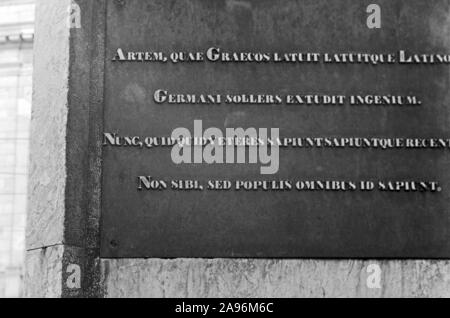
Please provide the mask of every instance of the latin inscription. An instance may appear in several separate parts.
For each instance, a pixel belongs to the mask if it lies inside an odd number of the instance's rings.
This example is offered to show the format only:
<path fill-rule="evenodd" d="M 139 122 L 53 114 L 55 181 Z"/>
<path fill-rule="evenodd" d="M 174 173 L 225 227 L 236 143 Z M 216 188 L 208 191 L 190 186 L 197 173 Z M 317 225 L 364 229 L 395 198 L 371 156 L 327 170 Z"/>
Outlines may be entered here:
<path fill-rule="evenodd" d="M 102 142 L 104 154 L 104 232 L 102 236 L 102 255 L 109 257 L 408 257 L 450 256 L 449 245 L 444 243 L 449 210 L 447 206 L 450 181 L 447 167 L 450 156 L 448 73 L 450 69 L 450 48 L 447 40 L 438 36 L 436 20 L 449 24 L 435 10 L 433 5 L 418 5 L 419 1 L 401 2 L 398 6 L 424 19 L 420 21 L 405 17 L 395 26 L 397 8 L 390 2 L 383 2 L 383 25 L 378 6 L 369 12 L 365 4 L 346 4 L 359 8 L 352 11 L 318 5 L 326 1 L 283 0 L 283 6 L 250 1 L 238 9 L 220 1 L 174 1 L 171 5 L 157 1 L 142 2 L 131 0 L 123 8 L 110 6 L 107 44 L 105 121 Z M 338 25 L 330 10 L 341 12 L 346 18 Z M 322 24 L 311 24 L 308 15 L 322 16 Z M 357 30 L 355 12 L 360 12 L 365 18 Z M 367 13 L 373 14 L 371 22 L 366 24 Z"/>

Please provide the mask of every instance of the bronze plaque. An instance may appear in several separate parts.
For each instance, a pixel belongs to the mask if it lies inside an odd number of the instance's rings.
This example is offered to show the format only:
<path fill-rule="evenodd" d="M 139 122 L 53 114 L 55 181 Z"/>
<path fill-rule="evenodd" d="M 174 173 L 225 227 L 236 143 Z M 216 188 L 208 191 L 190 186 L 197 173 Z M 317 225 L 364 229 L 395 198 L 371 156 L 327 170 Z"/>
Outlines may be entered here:
<path fill-rule="evenodd" d="M 450 39 L 449 0 L 379 0 L 374 8 L 369 1 L 343 0 L 126 0 L 108 2 L 107 13 L 101 243 L 101 256 L 112 258 L 238 257 L 267 258 L 445 258 L 450 257 Z M 201 122 L 203 131 L 211 127 L 224 132 L 229 128 L 278 128 L 279 164 L 275 174 L 262 174 L 259 163 L 174 163 L 170 141 L 174 129 L 184 128 L 194 134 L 194 121 Z"/>

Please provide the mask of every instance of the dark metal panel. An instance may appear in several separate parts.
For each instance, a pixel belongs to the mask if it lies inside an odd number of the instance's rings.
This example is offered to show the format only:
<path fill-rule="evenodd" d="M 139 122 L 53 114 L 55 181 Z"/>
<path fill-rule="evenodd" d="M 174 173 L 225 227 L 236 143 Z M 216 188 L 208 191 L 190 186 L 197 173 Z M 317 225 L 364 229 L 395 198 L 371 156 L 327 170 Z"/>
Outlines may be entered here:
<path fill-rule="evenodd" d="M 331 53 L 351 52 L 394 53 L 401 49 L 421 53 L 449 53 L 448 8 L 448 1 L 377 1 L 383 8 L 383 27 L 378 30 L 369 30 L 366 25 L 366 1 L 284 0 L 277 1 L 167 0 L 129 0 L 108 2 L 104 130 L 130 136 L 169 136 L 177 126 L 192 129 L 194 120 L 202 119 L 204 127 L 279 127 L 283 137 L 450 137 L 449 78 L 448 66 L 430 66 L 331 64 L 295 64 L 196 63 L 172 64 L 111 62 L 118 48 L 137 51 L 203 51 L 212 46 L 239 52 L 308 52 Z M 101 257 L 277 257 L 340 258 L 440 258 L 450 257 L 449 234 L 449 152 L 444 150 L 309 149 L 284 149 L 280 151 L 280 172 L 273 177 L 261 176 L 255 165 L 174 165 L 170 158 L 170 149 L 104 148 L 103 152 L 103 181 L 101 243 Z M 340 181 L 381 180 L 437 180 L 443 188 L 441 193 L 345 192 L 298 192 L 183 191 L 138 192 L 136 180 L 139 175 L 168 180 L 195 179 L 205 183 L 209 180 L 336 180 Z M 418 95 L 424 105 L 410 108 L 378 106 L 339 106 L 157 105 L 152 98 L 156 89 L 165 89 L 174 93 L 219 94 L 341 94 Z"/>

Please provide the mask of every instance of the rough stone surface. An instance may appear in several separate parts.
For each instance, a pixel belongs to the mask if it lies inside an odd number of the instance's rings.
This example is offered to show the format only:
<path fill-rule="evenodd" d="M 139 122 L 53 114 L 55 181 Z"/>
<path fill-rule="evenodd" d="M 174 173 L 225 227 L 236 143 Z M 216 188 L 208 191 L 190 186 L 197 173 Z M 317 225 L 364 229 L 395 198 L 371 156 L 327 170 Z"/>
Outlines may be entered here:
<path fill-rule="evenodd" d="M 25 297 L 62 297 L 62 272 L 64 252 L 65 195 L 66 187 L 66 132 L 68 112 L 69 46 L 69 29 L 66 25 L 70 0 L 37 0 L 36 15 L 34 53 L 33 105 L 31 127 L 30 151 L 31 155 L 29 183 L 29 194 L 26 243 L 27 249 L 25 265 Z"/>
<path fill-rule="evenodd" d="M 27 297 L 72 297 L 97 296 L 96 275 L 96 234 L 96 216 L 98 211 L 91 202 L 97 197 L 94 193 L 99 193 L 101 186 L 97 183 L 100 173 L 91 173 L 101 156 L 97 155 L 95 142 L 90 148 L 90 137 L 98 139 L 91 127 L 101 127 L 98 123 L 98 96 L 102 96 L 101 85 L 91 85 L 91 81 L 102 83 L 102 72 L 92 65 L 103 59 L 102 39 L 104 19 L 99 19 L 94 13 L 104 16 L 104 9 L 96 9 L 104 5 L 104 1 L 79 0 L 76 4 L 69 0 L 38 0 L 36 8 L 36 25 L 34 89 L 31 137 L 31 149 L 29 205 L 27 231 L 26 282 L 25 288 Z M 83 28 L 69 28 L 69 15 L 76 6 L 80 7 L 83 14 Z M 73 265 L 81 269 L 80 284 L 67 284 Z M 94 72 L 99 78 L 90 75 Z M 86 226 L 87 218 L 91 224 Z"/>
<path fill-rule="evenodd" d="M 270 260 L 190 260 L 186 259 L 172 260 L 102 260 L 102 279 L 107 297 L 180 297 L 184 298 L 199 297 L 213 298 L 218 297 L 279 297 L 283 298 L 302 297 L 450 297 L 450 261 L 374 261 Z M 368 289 L 367 284 L 368 274 L 367 267 L 371 264 L 378 264 L 381 269 L 381 289 Z"/>
<path fill-rule="evenodd" d="M 39 0 L 36 7 L 36 21 L 35 30 L 36 34 L 34 46 L 34 53 L 33 108 L 32 112 L 30 150 L 31 155 L 29 185 L 29 199 L 27 241 L 27 249 L 32 249 L 59 244 L 63 242 L 65 202 L 66 171 L 65 167 L 66 157 L 66 132 L 68 108 L 69 48 L 69 30 L 66 26 L 67 16 L 67 10 L 70 0 Z"/>
<path fill-rule="evenodd" d="M 56 246 L 28 251 L 26 257 L 25 284 L 25 297 L 42 298 L 56 298 L 61 297 L 62 287 L 62 261 L 64 253 L 64 248 L 61 244 Z"/>

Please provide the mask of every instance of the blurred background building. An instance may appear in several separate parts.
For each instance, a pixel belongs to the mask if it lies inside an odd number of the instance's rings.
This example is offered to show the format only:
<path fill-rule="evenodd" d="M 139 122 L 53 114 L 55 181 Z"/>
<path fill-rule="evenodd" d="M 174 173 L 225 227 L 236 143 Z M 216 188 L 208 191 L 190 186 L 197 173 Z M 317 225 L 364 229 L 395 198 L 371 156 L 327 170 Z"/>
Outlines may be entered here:
<path fill-rule="evenodd" d="M 22 273 L 25 251 L 25 227 L 27 195 L 27 175 L 29 132 L 31 109 L 32 81 L 32 53 L 34 33 L 34 0 L 0 0 L 0 297 L 21 297 L 22 281 Z"/>

